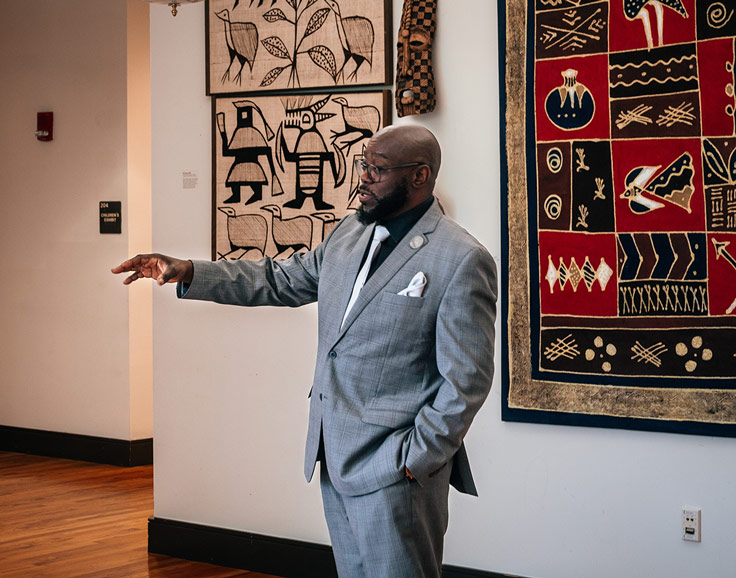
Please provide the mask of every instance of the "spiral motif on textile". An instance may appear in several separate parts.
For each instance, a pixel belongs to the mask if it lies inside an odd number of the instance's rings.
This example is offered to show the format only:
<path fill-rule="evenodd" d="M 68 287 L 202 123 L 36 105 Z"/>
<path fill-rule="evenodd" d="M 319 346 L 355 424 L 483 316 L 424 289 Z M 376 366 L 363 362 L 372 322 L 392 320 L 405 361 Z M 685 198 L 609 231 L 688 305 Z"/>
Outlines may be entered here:
<path fill-rule="evenodd" d="M 733 9 L 729 12 L 723 3 L 717 2 L 708 7 L 707 14 L 707 20 L 710 27 L 717 29 L 724 27 L 732 18 L 734 11 Z"/>
<path fill-rule="evenodd" d="M 546 157 L 547 165 L 549 169 L 552 173 L 557 173 L 561 170 L 563 163 L 563 157 L 562 152 L 559 148 L 555 147 L 549 150 Z"/>
<path fill-rule="evenodd" d="M 545 212 L 550 219 L 554 220 L 558 219 L 561 213 L 562 205 L 562 198 L 554 193 L 546 198 L 544 204 L 544 208 Z"/>

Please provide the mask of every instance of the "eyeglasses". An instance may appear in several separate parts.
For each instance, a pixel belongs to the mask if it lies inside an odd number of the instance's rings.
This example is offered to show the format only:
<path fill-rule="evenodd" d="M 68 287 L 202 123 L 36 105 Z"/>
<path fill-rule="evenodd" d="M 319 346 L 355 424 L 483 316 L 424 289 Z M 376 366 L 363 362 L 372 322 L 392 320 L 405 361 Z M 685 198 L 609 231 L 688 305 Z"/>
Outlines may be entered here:
<path fill-rule="evenodd" d="M 361 159 L 356 159 L 354 165 L 359 177 L 361 177 L 366 173 L 369 180 L 374 183 L 380 182 L 383 173 L 391 170 L 416 166 L 425 165 L 426 163 L 417 162 L 385 167 L 381 167 L 367 163 Z"/>

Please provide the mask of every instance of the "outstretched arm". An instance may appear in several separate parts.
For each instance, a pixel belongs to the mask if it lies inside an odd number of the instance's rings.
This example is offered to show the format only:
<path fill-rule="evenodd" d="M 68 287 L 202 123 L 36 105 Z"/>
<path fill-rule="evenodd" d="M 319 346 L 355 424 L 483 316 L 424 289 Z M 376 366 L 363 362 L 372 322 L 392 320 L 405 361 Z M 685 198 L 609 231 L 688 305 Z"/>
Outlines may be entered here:
<path fill-rule="evenodd" d="M 186 284 L 191 283 L 193 275 L 193 266 L 191 262 L 159 254 L 145 254 L 134 257 L 111 269 L 112 273 L 118 274 L 132 272 L 123 282 L 126 286 L 140 278 L 151 278 L 156 280 L 159 285 L 181 282 Z"/>

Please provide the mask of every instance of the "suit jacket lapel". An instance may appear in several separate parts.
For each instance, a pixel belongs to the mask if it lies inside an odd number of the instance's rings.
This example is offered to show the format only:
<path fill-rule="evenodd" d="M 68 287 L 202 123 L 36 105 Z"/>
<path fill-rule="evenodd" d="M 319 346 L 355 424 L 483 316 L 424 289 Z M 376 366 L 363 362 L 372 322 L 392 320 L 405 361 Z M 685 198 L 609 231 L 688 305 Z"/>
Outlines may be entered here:
<path fill-rule="evenodd" d="M 339 315 L 335 316 L 337 325 L 336 328 L 340 333 L 340 324 L 350 298 L 354 284 L 361 266 L 362 258 L 373 236 L 375 225 L 370 226 L 366 226 L 356 242 L 345 257 L 346 261 L 341 288 Z"/>
<path fill-rule="evenodd" d="M 338 338 L 343 335 L 353 322 L 366 306 L 401 269 L 409 259 L 429 244 L 429 239 L 425 235 L 431 233 L 436 227 L 442 215 L 436 199 L 427 211 L 404 237 L 381 265 L 368 280 L 362 289 L 339 334 Z M 346 308 L 351 293 L 355 278 L 360 265 L 360 256 L 357 256 L 358 266 L 354 268 L 352 264 L 349 269 L 353 272 L 349 286 L 344 296 L 344 304 Z M 418 247 L 412 247 L 412 240 L 417 237 L 421 238 L 422 242 Z M 366 244 L 362 235 L 358 245 L 364 252 Z M 370 227 L 370 234 L 372 237 L 373 227 Z"/>

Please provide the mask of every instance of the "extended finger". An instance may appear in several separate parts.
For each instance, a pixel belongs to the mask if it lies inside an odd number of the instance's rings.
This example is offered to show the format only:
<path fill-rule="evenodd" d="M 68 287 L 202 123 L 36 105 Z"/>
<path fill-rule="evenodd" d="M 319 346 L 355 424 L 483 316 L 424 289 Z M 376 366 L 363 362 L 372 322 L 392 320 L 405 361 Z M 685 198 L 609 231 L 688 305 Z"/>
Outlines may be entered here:
<path fill-rule="evenodd" d="M 125 279 L 123 282 L 124 285 L 128 285 L 135 281 L 136 280 L 141 278 L 145 276 L 141 273 L 142 272 L 136 271 Z"/>
<path fill-rule="evenodd" d="M 112 273 L 117 274 L 131 270 L 130 261 L 125 261 L 119 265 L 112 268 L 111 271 Z"/>
<path fill-rule="evenodd" d="M 123 262 L 110 270 L 114 273 L 120 273 L 134 270 L 138 270 L 140 264 L 140 260 L 137 256 L 136 258 L 129 259 Z"/>

